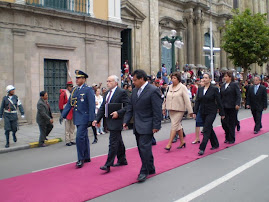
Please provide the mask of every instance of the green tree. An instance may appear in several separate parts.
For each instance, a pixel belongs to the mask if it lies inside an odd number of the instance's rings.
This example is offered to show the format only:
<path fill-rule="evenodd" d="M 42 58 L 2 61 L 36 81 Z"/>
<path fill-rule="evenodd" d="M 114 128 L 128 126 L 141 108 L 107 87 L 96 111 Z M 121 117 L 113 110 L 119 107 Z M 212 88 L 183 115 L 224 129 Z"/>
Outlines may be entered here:
<path fill-rule="evenodd" d="M 234 65 L 242 67 L 244 70 L 244 81 L 247 75 L 247 71 L 250 70 L 250 65 L 256 63 L 260 66 L 269 61 L 269 27 L 267 21 L 266 14 L 262 14 L 258 13 L 253 15 L 249 9 L 247 9 L 240 14 L 238 10 L 234 10 L 234 14 L 232 18 L 227 21 L 224 28 L 225 32 L 222 39 L 222 48 L 229 54 L 228 59 L 232 60 Z"/>

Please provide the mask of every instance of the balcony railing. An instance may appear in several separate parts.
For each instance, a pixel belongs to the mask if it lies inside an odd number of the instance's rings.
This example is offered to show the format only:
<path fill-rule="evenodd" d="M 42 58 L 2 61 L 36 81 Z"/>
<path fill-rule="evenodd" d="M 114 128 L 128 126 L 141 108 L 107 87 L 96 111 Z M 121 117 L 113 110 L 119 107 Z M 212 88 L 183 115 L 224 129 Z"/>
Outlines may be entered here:
<path fill-rule="evenodd" d="M 41 7 L 52 8 L 57 10 L 61 10 L 71 12 L 85 14 L 90 15 L 90 0 L 26 0 L 26 4 Z"/>

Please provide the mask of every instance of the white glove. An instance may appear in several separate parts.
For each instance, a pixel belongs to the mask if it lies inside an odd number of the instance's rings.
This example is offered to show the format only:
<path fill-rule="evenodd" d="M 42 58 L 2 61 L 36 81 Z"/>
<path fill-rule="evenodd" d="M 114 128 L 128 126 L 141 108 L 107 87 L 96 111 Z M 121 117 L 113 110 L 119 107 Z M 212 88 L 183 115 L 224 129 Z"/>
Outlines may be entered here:
<path fill-rule="evenodd" d="M 21 115 L 21 118 L 24 119 L 26 117 L 23 115 Z"/>
<path fill-rule="evenodd" d="M 0 118 L 0 122 L 2 119 L 3 118 Z"/>

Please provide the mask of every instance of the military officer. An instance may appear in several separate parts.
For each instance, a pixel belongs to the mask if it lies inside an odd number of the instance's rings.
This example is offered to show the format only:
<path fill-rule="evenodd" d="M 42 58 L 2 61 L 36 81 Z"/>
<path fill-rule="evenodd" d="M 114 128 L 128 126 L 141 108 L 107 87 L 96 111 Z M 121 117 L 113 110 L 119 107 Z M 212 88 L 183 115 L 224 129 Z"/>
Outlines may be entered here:
<path fill-rule="evenodd" d="M 3 97 L 1 106 L 0 111 L 0 119 L 1 121 L 4 115 L 4 127 L 6 138 L 6 143 L 5 147 L 8 148 L 9 146 L 9 136 L 11 130 L 13 133 L 13 141 L 16 142 L 17 142 L 16 134 L 17 128 L 17 122 L 18 118 L 17 113 L 17 108 L 19 108 L 21 115 L 22 118 L 24 118 L 24 111 L 21 102 L 15 94 L 15 87 L 11 85 L 8 85 L 6 88 L 7 96 L 5 96 Z"/>
<path fill-rule="evenodd" d="M 82 71 L 76 69 L 76 82 L 77 86 L 72 90 L 70 97 L 62 113 L 62 118 L 66 118 L 72 107 L 74 109 L 73 118 L 74 124 L 76 125 L 77 129 L 76 143 L 77 149 L 78 160 L 75 167 L 79 168 L 83 167 L 85 162 L 90 162 L 90 148 L 88 134 L 88 127 L 92 125 L 92 121 L 94 120 L 95 116 L 95 99 L 94 92 L 92 88 L 86 85 L 86 80 L 88 77 L 88 75 Z"/>

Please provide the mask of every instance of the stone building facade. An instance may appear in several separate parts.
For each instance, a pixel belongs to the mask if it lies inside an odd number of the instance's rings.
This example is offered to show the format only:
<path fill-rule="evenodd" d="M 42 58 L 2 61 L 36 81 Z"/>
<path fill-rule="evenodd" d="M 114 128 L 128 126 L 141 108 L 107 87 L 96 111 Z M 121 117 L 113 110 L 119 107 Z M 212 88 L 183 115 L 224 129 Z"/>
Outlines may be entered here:
<path fill-rule="evenodd" d="M 210 22 L 210 0 L 142 0 L 138 1 L 134 0 L 122 0 L 121 7 L 121 15 L 123 23 L 128 25 L 132 39 L 130 44 L 131 48 L 132 61 L 131 66 L 135 69 L 141 68 L 146 70 L 148 74 L 156 74 L 162 63 L 165 63 L 169 70 L 171 66 L 171 61 L 172 49 L 168 50 L 162 47 L 161 40 L 164 36 L 169 36 L 172 29 L 177 31 L 177 35 L 181 36 L 184 43 L 183 49 L 175 49 L 175 61 L 178 61 L 181 69 L 186 64 L 196 68 L 209 66 L 209 60 L 203 51 L 203 46 L 210 46 L 210 36 L 209 32 Z M 264 13 L 268 13 L 269 0 L 212 0 L 211 10 L 212 8 L 213 38 L 213 47 L 221 47 L 221 37 L 224 32 L 220 29 L 231 16 L 231 12 L 233 8 L 238 8 L 242 11 L 249 7 L 255 13 L 259 12 Z M 219 53 L 215 53 L 214 58 L 214 67 L 217 68 L 231 69 L 236 68 L 228 59 L 225 51 L 221 50 Z M 253 70 L 260 73 L 266 69 L 266 64 L 263 68 L 253 65 Z"/>
<path fill-rule="evenodd" d="M 110 13 L 108 6 L 106 19 L 100 19 L 89 13 L 85 14 L 64 11 L 42 7 L 38 7 L 27 4 L 23 4 L 11 3 L 0 1 L 0 90 L 0 98 L 6 94 L 5 87 L 10 84 L 16 86 L 16 93 L 21 100 L 25 109 L 27 121 L 30 123 L 35 122 L 36 112 L 36 105 L 39 98 L 39 92 L 45 89 L 49 92 L 49 101 L 53 112 L 58 112 L 59 89 L 65 88 L 66 81 L 71 79 L 75 84 L 75 69 L 81 69 L 89 74 L 88 85 L 101 82 L 105 85 L 107 76 L 113 74 L 120 76 L 121 39 L 120 32 L 128 26 L 123 25 L 117 12 Z M 116 0 L 115 3 L 118 1 L 118 9 L 120 12 L 120 1 Z"/>

